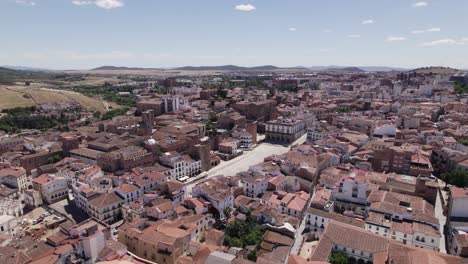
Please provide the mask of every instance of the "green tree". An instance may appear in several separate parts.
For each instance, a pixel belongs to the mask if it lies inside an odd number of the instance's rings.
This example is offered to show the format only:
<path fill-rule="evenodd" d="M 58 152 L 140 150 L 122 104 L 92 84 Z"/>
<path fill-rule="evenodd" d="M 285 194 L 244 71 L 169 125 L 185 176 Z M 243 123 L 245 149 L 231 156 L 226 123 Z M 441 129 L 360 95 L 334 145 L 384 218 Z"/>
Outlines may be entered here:
<path fill-rule="evenodd" d="M 114 109 L 107 112 L 102 116 L 102 120 L 109 120 L 116 116 L 124 115 L 129 109 L 128 107 L 124 107 L 122 108 Z"/>
<path fill-rule="evenodd" d="M 347 106 L 340 106 L 335 110 L 339 113 L 346 113 L 351 112 L 351 108 Z"/>
<path fill-rule="evenodd" d="M 251 251 L 247 256 L 247 259 L 251 261 L 256 262 L 257 258 L 257 250 L 255 250 Z"/>
<path fill-rule="evenodd" d="M 225 99 L 227 97 L 228 91 L 224 89 L 220 88 L 218 89 L 217 90 L 217 96 L 223 99 Z"/>
<path fill-rule="evenodd" d="M 348 259 L 346 254 L 339 252 L 334 252 L 333 254 L 332 252 L 329 262 L 332 264 L 348 264 Z"/>
<path fill-rule="evenodd" d="M 263 227 L 259 225 L 252 223 L 245 223 L 237 220 L 228 224 L 225 229 L 225 234 L 224 245 L 229 246 L 240 247 L 244 247 L 250 245 L 259 245 L 263 240 L 263 235 L 265 231 Z"/>
<path fill-rule="evenodd" d="M 468 146 L 468 137 L 462 137 L 464 138 L 460 138 L 458 141 L 459 143 L 464 145 L 467 146 Z"/>
<path fill-rule="evenodd" d="M 55 155 L 53 156 L 48 158 L 48 163 L 51 164 L 59 162 L 61 159 L 62 161 L 62 157 L 59 155 Z"/>
<path fill-rule="evenodd" d="M 459 82 L 455 82 L 454 85 L 454 89 L 457 94 L 464 94 L 468 93 L 468 84 L 466 83 Z"/>
<path fill-rule="evenodd" d="M 232 211 L 230 207 L 224 207 L 223 212 L 227 219 L 228 218 L 229 218 L 231 214 Z"/>
<path fill-rule="evenodd" d="M 468 173 L 467 171 L 459 170 L 452 170 L 452 171 L 442 174 L 442 179 L 448 184 L 454 185 L 458 187 L 463 188 L 468 187 Z"/>

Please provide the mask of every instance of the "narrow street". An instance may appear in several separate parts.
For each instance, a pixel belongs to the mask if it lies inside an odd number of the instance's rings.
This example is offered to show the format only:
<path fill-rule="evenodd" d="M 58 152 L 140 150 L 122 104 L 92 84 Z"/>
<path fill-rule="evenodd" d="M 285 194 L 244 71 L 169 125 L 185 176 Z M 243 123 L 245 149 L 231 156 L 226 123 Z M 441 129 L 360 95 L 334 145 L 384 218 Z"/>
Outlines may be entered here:
<path fill-rule="evenodd" d="M 439 229 L 441 235 L 440 244 L 440 252 L 442 253 L 446 253 L 446 246 L 444 230 L 444 226 L 446 222 L 446 217 L 443 213 L 443 208 L 442 206 L 440 193 L 438 192 L 435 208 L 435 217 L 440 220 L 439 221 L 440 226 Z"/>

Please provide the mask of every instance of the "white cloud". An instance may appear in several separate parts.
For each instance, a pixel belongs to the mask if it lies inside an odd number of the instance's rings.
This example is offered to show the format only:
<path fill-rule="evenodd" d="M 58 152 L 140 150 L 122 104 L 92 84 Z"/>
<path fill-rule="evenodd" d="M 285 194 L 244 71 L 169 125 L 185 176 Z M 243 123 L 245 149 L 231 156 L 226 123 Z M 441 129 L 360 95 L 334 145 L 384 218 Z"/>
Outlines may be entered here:
<path fill-rule="evenodd" d="M 79 6 L 94 5 L 100 8 L 107 9 L 107 10 L 116 8 L 123 7 L 124 5 L 124 3 L 120 0 L 96 0 L 92 1 L 86 0 L 73 0 L 72 3 L 73 4 Z"/>
<path fill-rule="evenodd" d="M 288 31 L 297 31 L 297 28 L 292 27 L 288 29 L 290 30 Z"/>
<path fill-rule="evenodd" d="M 93 5 L 96 3 L 93 1 L 88 1 L 74 0 L 73 2 L 72 0 L 72 4 L 79 6 L 89 5 Z"/>
<path fill-rule="evenodd" d="M 373 24 L 374 22 L 374 20 L 370 19 L 362 21 L 363 26 L 364 25 L 369 24 Z"/>
<path fill-rule="evenodd" d="M 422 34 L 426 32 L 425 30 L 414 30 L 410 33 L 415 34 Z"/>
<path fill-rule="evenodd" d="M 96 6 L 101 7 L 99 8 L 110 9 L 121 7 L 125 6 L 123 5 L 125 4 L 121 1 L 119 0 L 96 0 L 95 2 Z"/>
<path fill-rule="evenodd" d="M 413 7 L 426 7 L 430 4 L 429 3 L 424 1 L 419 1 L 421 2 L 417 2 L 413 4 Z"/>
<path fill-rule="evenodd" d="M 362 36 L 358 34 L 350 34 L 349 36 L 348 34 L 348 38 L 359 38 Z"/>
<path fill-rule="evenodd" d="M 426 30 L 428 32 L 439 32 L 442 30 L 439 28 L 431 28 Z"/>
<path fill-rule="evenodd" d="M 251 4 L 239 4 L 241 5 L 236 5 L 235 8 L 236 10 L 241 11 L 248 12 L 253 11 L 257 8 Z"/>
<path fill-rule="evenodd" d="M 404 37 L 393 36 L 389 36 L 386 38 L 386 42 L 390 42 L 403 41 L 407 39 Z"/>
<path fill-rule="evenodd" d="M 27 6 L 36 6 L 36 2 L 35 2 L 31 0 L 15 0 L 16 3 L 20 5 Z"/>
<path fill-rule="evenodd" d="M 325 33 L 331 33 L 334 31 L 331 29 L 323 29 L 322 32 Z"/>
<path fill-rule="evenodd" d="M 414 30 L 410 33 L 415 34 L 420 34 L 432 32 L 440 32 L 441 30 L 440 28 L 434 27 L 435 28 L 431 28 L 423 30 Z"/>
<path fill-rule="evenodd" d="M 447 45 L 445 46 L 464 45 L 468 45 L 468 38 L 463 38 L 459 40 L 454 39 L 450 38 L 445 38 L 447 39 L 441 39 L 423 43 L 422 42 L 421 46 L 442 46 Z"/>

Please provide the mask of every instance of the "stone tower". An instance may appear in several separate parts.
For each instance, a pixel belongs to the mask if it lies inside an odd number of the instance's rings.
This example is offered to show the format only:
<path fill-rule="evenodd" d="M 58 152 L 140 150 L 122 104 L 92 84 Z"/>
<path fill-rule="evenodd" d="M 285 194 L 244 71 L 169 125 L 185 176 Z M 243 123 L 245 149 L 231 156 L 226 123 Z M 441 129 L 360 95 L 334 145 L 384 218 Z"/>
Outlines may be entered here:
<path fill-rule="evenodd" d="M 151 134 L 154 126 L 154 111 L 152 110 L 148 110 L 142 113 L 143 128 L 146 130 L 146 134 Z"/>

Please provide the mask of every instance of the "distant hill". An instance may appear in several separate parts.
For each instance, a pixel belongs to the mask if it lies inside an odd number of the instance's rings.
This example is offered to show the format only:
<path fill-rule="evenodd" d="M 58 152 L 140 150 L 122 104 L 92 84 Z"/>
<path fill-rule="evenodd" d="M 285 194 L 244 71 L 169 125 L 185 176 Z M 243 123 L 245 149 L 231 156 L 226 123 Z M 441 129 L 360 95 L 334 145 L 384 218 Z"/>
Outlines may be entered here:
<path fill-rule="evenodd" d="M 246 67 L 234 65 L 222 65 L 218 66 L 187 66 L 172 68 L 148 68 L 136 67 L 114 66 L 103 66 L 96 68 L 92 69 L 92 71 L 133 71 L 156 70 L 167 70 L 190 71 L 264 71 L 287 70 L 307 70 L 320 71 L 324 70 L 337 71 L 360 72 L 373 72 L 384 71 L 382 72 L 391 71 L 409 71 L 408 69 L 392 67 L 382 66 L 333 66 L 335 65 L 327 66 L 314 66 L 306 67 L 302 66 L 290 67 L 280 67 L 272 65 L 255 66 L 251 67 Z"/>
<path fill-rule="evenodd" d="M 278 70 L 283 68 L 271 65 L 260 66 L 250 67 L 245 67 L 233 65 L 225 65 L 221 66 L 187 66 L 176 68 L 173 70 L 177 70 L 198 71 L 265 71 Z"/>
<path fill-rule="evenodd" d="M 27 71 L 54 71 L 50 69 L 41 68 L 39 68 L 24 66 L 18 66 L 2 65 L 0 67 L 14 70 Z"/>
<path fill-rule="evenodd" d="M 157 68 L 142 68 L 134 67 L 116 66 L 102 66 L 97 68 L 92 69 L 90 69 L 94 71 L 103 70 L 110 71 L 114 70 L 118 70 L 122 71 L 123 70 L 130 71 L 147 70 L 161 70 Z"/>
<path fill-rule="evenodd" d="M 362 66 L 364 67 L 359 67 L 359 68 L 369 72 L 381 72 L 398 71 L 409 71 L 409 69 L 396 67 L 378 66 Z"/>
<path fill-rule="evenodd" d="M 409 69 L 393 67 L 381 66 L 335 66 L 331 65 L 333 66 L 315 66 L 305 67 L 308 69 L 317 71 L 330 70 L 342 70 L 348 68 L 358 68 L 367 72 L 378 72 L 399 71 L 409 71 Z"/>
<path fill-rule="evenodd" d="M 250 67 L 245 67 L 233 65 L 224 65 L 220 66 L 188 66 L 172 68 L 138 68 L 134 67 L 114 66 L 102 66 L 91 70 L 96 71 L 100 70 L 104 71 L 111 71 L 115 70 L 124 71 L 131 71 L 154 70 L 167 70 L 190 71 L 270 71 L 288 69 L 307 69 L 303 67 L 298 67 L 284 68 L 271 65 L 258 66 Z"/>
<path fill-rule="evenodd" d="M 433 66 L 431 67 L 427 67 L 419 68 L 412 70 L 410 71 L 412 72 L 423 73 L 429 74 L 427 73 L 440 74 L 455 74 L 459 72 L 461 72 L 461 70 L 456 69 L 448 67 L 445 67 Z"/>
<path fill-rule="evenodd" d="M 343 68 L 329 68 L 325 70 L 330 71 L 338 71 L 355 72 L 364 72 L 366 71 L 362 69 L 357 67 L 347 67 Z"/>
<path fill-rule="evenodd" d="M 54 74 L 48 72 L 30 71 L 15 70 L 3 67 L 0 67 L 0 84 L 11 84 L 18 81 L 30 80 L 33 79 L 40 80 L 44 80 L 52 77 Z"/>

